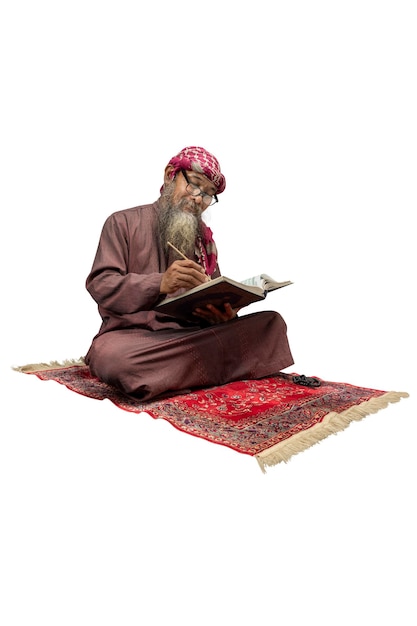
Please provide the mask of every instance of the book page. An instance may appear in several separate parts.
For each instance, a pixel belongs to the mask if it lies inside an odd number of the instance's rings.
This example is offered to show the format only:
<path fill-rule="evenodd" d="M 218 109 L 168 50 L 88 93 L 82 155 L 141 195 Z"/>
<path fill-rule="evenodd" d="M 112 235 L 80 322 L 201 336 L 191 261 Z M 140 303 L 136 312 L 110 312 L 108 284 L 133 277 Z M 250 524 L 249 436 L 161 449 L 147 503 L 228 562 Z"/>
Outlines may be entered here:
<path fill-rule="evenodd" d="M 249 278 L 239 281 L 243 284 L 251 286 L 257 286 L 263 289 L 265 289 L 264 284 L 263 275 L 260 275 Z"/>
<path fill-rule="evenodd" d="M 268 275 L 263 273 L 263 274 L 252 277 L 241 281 L 241 283 L 250 286 L 256 286 L 260 287 L 264 291 L 270 291 L 292 284 L 291 281 L 287 281 L 279 282 L 274 279 Z"/>

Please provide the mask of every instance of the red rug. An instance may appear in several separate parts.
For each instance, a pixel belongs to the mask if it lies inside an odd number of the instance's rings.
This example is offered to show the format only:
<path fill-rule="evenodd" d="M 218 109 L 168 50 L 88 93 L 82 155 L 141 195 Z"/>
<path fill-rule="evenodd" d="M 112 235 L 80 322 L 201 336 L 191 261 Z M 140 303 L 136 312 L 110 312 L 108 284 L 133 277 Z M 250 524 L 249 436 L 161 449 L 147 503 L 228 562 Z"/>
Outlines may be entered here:
<path fill-rule="evenodd" d="M 292 380 L 294 374 L 282 374 L 275 377 L 258 380 L 244 380 L 212 388 L 199 390 L 146 403 L 136 401 L 92 376 L 82 361 L 61 364 L 55 363 L 23 366 L 15 369 L 24 373 L 37 375 L 41 380 L 53 380 L 82 395 L 100 400 L 108 399 L 121 409 L 135 413 L 146 412 L 154 418 L 163 418 L 183 432 L 226 446 L 238 452 L 255 457 L 263 471 L 269 466 L 285 461 L 331 434 L 343 430 L 353 421 L 360 419 L 408 396 L 406 392 L 389 392 L 322 380 L 319 387 L 311 388 L 295 384 Z"/>

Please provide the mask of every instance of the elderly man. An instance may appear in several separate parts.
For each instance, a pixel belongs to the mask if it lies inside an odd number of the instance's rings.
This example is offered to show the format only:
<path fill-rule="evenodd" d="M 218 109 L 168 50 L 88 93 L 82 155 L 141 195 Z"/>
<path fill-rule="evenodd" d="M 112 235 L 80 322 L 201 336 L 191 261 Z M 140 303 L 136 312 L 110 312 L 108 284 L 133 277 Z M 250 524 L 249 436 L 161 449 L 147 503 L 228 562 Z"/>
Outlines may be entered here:
<path fill-rule="evenodd" d="M 115 212 L 105 222 L 92 268 L 86 282 L 87 289 L 98 305 L 102 323 L 85 359 L 94 376 L 143 401 L 196 388 L 215 386 L 235 380 L 270 376 L 293 364 L 284 320 L 277 312 L 268 311 L 239 316 L 227 302 L 222 310 L 209 305 L 195 311 L 192 319 L 184 321 L 161 313 L 155 307 L 164 298 L 196 286 L 220 274 L 217 258 L 217 251 L 211 231 L 201 218 L 207 207 L 216 203 L 226 184 L 217 159 L 204 148 L 193 146 L 184 149 L 166 165 L 160 197 L 155 203 Z M 187 259 L 180 257 L 171 244 L 185 255 Z"/>

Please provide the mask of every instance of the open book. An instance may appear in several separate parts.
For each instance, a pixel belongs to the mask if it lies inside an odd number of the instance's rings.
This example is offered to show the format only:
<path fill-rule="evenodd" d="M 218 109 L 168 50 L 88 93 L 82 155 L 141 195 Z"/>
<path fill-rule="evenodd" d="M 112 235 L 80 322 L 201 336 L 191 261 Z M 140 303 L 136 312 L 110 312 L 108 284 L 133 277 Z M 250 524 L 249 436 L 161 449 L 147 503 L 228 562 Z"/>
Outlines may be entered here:
<path fill-rule="evenodd" d="M 156 310 L 178 318 L 193 319 L 193 310 L 198 307 L 202 307 L 211 304 L 221 309 L 225 303 L 230 303 L 233 308 L 242 308 L 254 302 L 263 300 L 269 292 L 292 284 L 292 281 L 278 282 L 264 273 L 238 282 L 227 277 L 221 276 L 189 290 L 178 296 L 167 298 L 156 306 Z"/>

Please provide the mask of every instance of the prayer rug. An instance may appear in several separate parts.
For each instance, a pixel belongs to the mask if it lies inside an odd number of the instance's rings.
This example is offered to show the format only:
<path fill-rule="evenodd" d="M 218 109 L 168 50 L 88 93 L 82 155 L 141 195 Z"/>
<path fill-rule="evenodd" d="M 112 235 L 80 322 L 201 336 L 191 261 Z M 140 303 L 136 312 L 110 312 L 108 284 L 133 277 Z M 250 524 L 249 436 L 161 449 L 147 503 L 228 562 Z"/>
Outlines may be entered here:
<path fill-rule="evenodd" d="M 143 403 L 132 398 L 92 376 L 81 358 L 77 361 L 32 365 L 14 368 L 23 373 L 34 374 L 42 380 L 53 380 L 64 385 L 70 390 L 91 398 L 101 400 L 108 399 L 121 409 L 136 413 L 144 412 L 155 418 L 165 419 L 181 431 L 230 448 L 238 452 L 255 457 L 263 472 L 268 467 L 284 461 L 332 434 L 343 430 L 353 421 L 357 421 L 409 395 L 405 392 L 389 392 L 317 379 L 321 382 L 319 387 L 307 387 L 293 382 L 294 374 L 283 374 L 258 380 L 242 380 L 220 386 L 192 391 Z"/>

